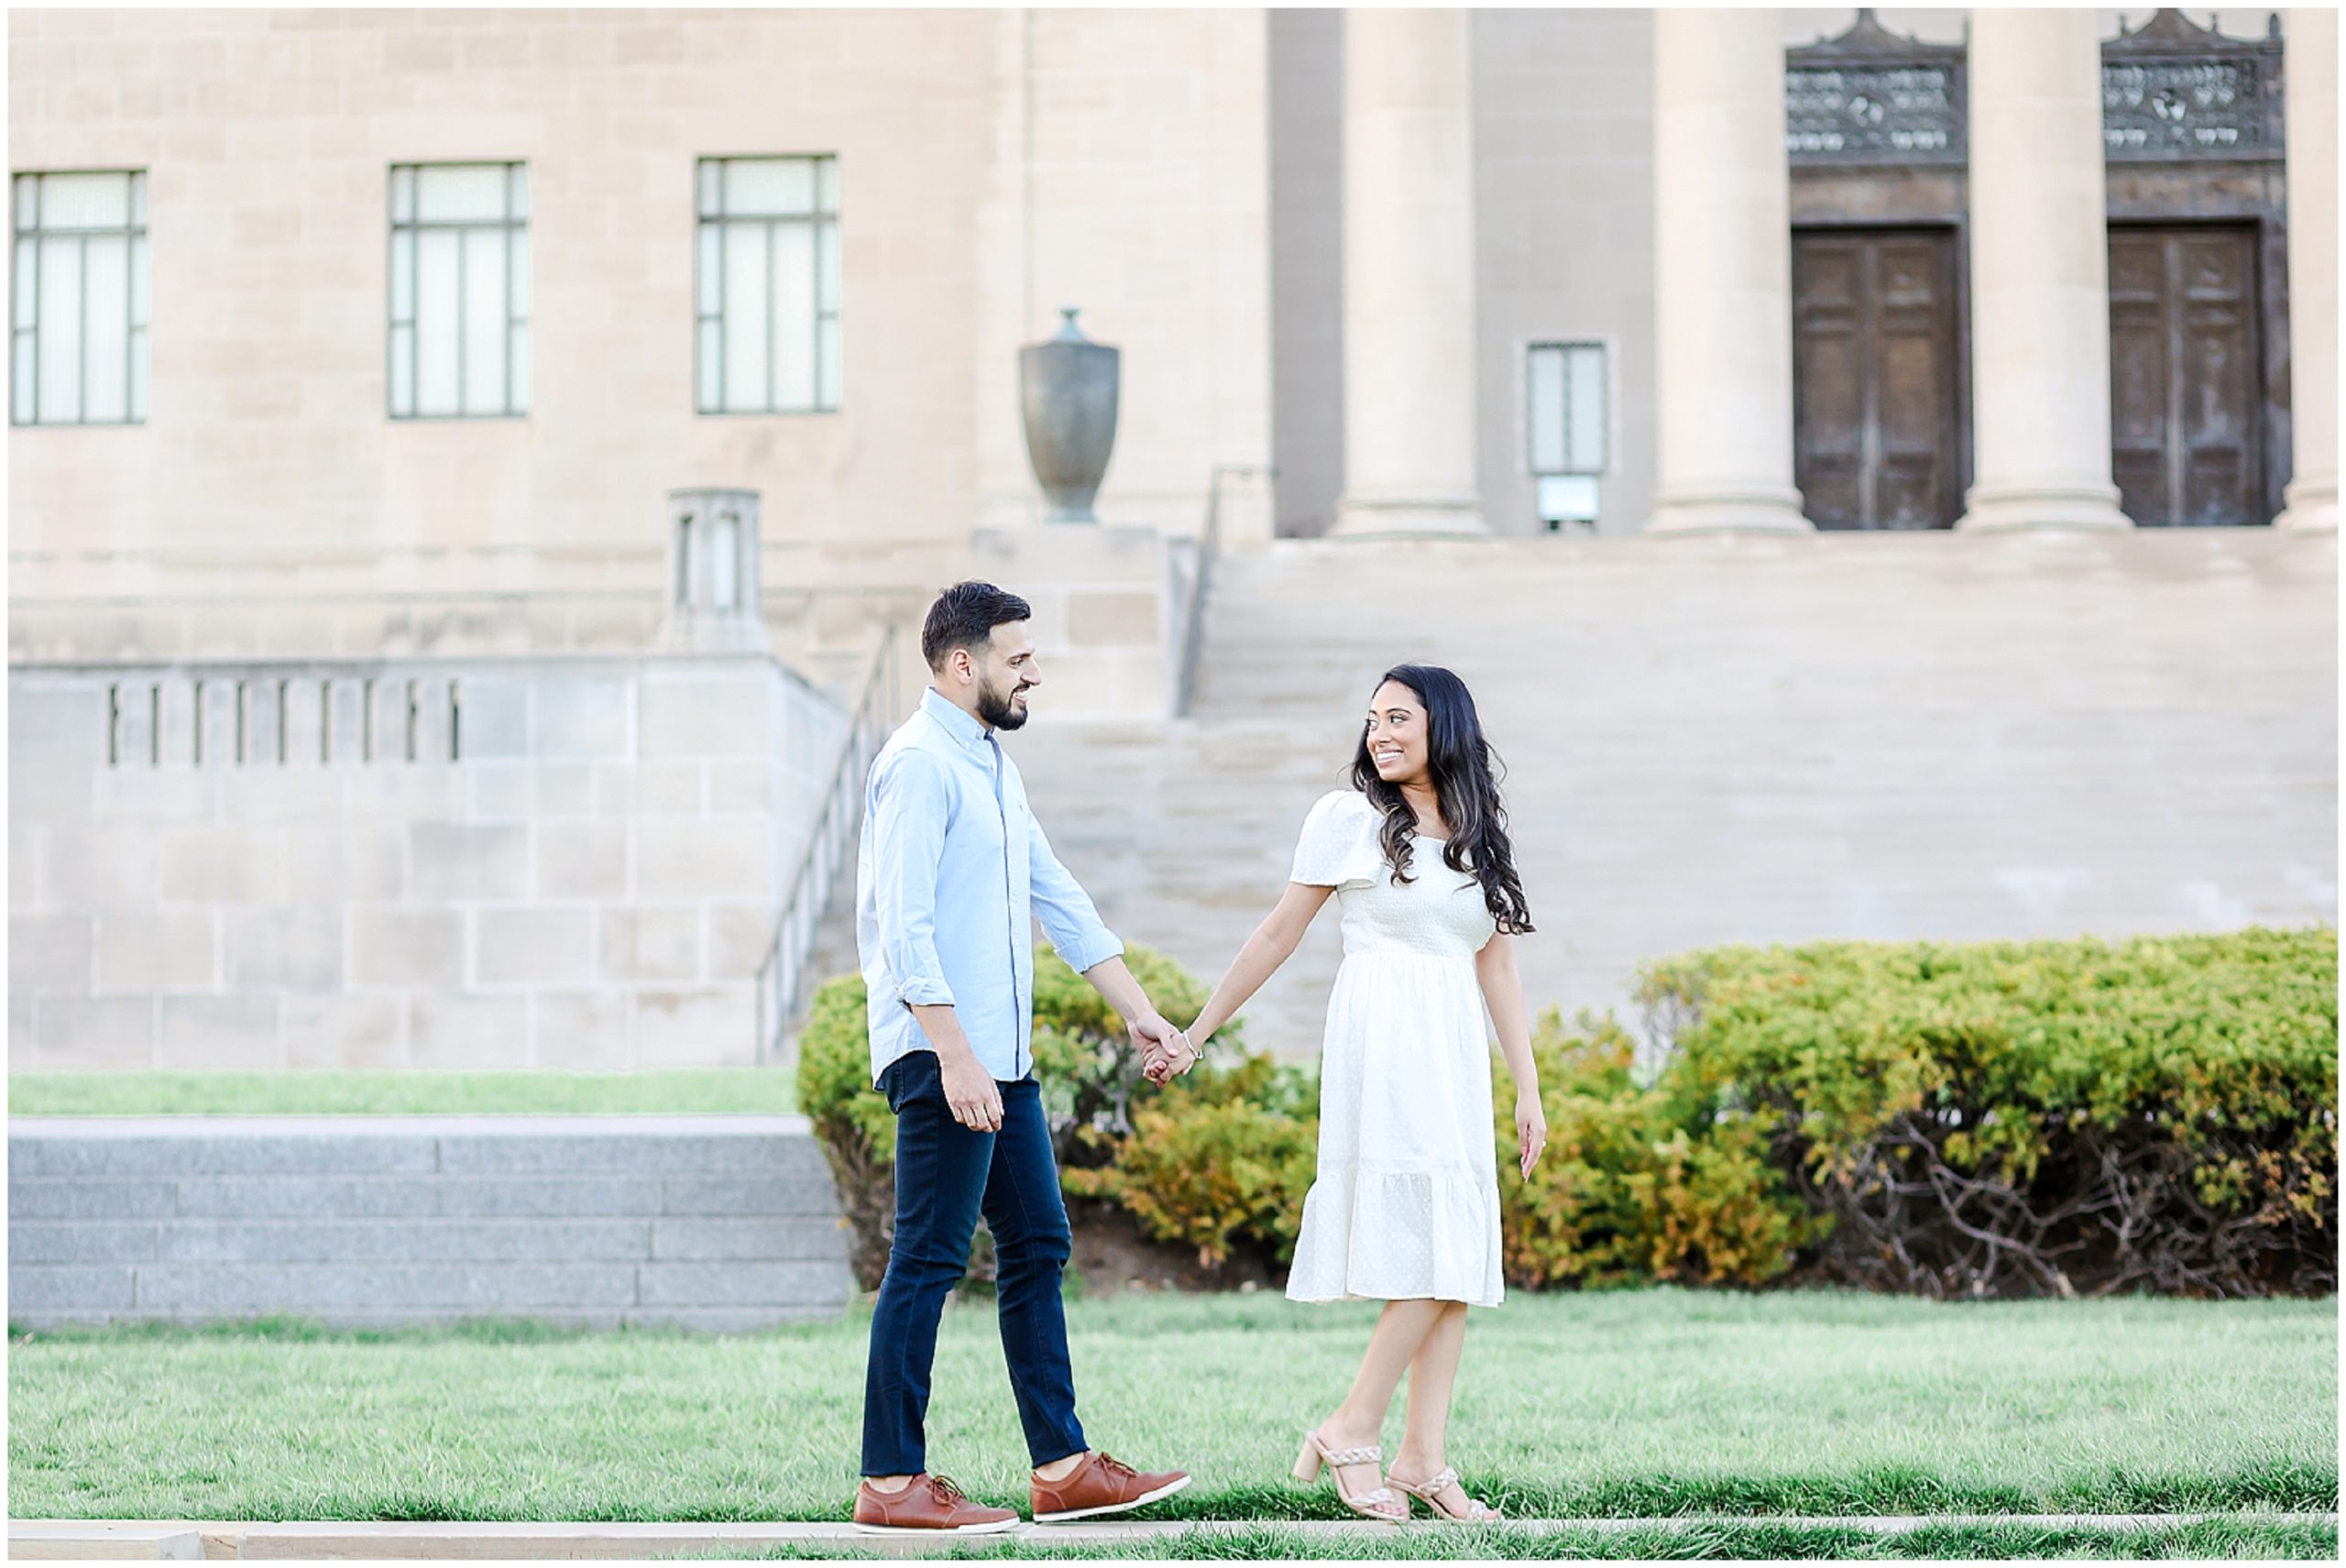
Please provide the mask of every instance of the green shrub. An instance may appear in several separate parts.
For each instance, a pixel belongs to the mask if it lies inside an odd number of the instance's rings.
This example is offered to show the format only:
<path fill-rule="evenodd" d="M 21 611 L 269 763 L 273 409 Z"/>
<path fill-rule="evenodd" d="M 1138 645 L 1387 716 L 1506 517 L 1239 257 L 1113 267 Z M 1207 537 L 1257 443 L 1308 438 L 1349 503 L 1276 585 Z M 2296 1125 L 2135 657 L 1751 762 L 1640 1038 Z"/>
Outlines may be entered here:
<path fill-rule="evenodd" d="M 1581 1014 L 1578 1035 L 1569 1035 L 1552 1008 L 1535 1026 L 1532 1045 L 1549 1129 L 1546 1150 L 1528 1180 L 1520 1175 L 1510 1080 L 1502 1063 L 1494 1063 L 1496 1131 L 1501 1185 L 1504 1269 L 1517 1287 L 1644 1285 L 1655 1282 L 1758 1284 L 1781 1275 L 1820 1227 L 1803 1201 L 1767 1162 L 1766 1138 L 1749 1118 L 1717 1120 L 1673 1097 L 1667 1086 L 1641 1086 L 1633 1080 L 1634 1044 L 1609 1015 Z"/>
<path fill-rule="evenodd" d="M 1809 1265 L 1818 1278 L 1941 1296 L 2101 1293 L 2137 1288 L 2206 1296 L 2328 1291 L 2336 1284 L 2337 932 L 2322 927 L 2132 938 L 1955 944 L 1844 942 L 1699 952 L 1647 967 L 1639 993 L 1672 1046 L 1662 1084 L 1697 1112 L 1744 1118 L 1767 1141 L 1770 1162 L 1836 1225 Z"/>
<path fill-rule="evenodd" d="M 1046 944 L 1036 951 L 1034 1037 L 1035 1068 L 1066 1190 L 1071 1196 L 1092 1196 L 1098 1185 L 1084 1175 L 1108 1168 L 1133 1137 L 1138 1113 L 1153 1109 L 1159 1091 L 1145 1087 L 1127 1029 L 1112 1006 Z M 797 1099 L 824 1147 L 854 1235 L 853 1264 L 860 1282 L 873 1289 L 884 1271 L 894 1208 L 893 1168 L 895 1117 L 871 1081 L 865 988 L 861 975 L 846 975 L 819 986 L 799 1041 Z M 1178 1025 L 1191 1022 L 1207 1000 L 1208 991 L 1174 961 L 1148 948 L 1131 947 L 1124 961 L 1161 1012 Z M 1243 1025 L 1234 1019 L 1215 1038 L 1216 1060 L 1244 1058 Z M 981 1231 L 970 1277 L 991 1278 L 991 1253 Z M 1202 1065 L 1189 1078 L 1209 1074 Z"/>
<path fill-rule="evenodd" d="M 1316 1082 L 1310 1074 L 1255 1054 L 1227 1067 L 1205 1062 L 1133 1111 L 1134 1134 L 1114 1143 L 1111 1161 L 1098 1168 L 1068 1170 L 1064 1180 L 1070 1194 L 1113 1200 L 1135 1216 L 1146 1235 L 1195 1249 L 1201 1266 L 1220 1266 L 1238 1246 L 1255 1245 L 1280 1266 L 1291 1260 L 1303 1203 L 1316 1171 Z"/>

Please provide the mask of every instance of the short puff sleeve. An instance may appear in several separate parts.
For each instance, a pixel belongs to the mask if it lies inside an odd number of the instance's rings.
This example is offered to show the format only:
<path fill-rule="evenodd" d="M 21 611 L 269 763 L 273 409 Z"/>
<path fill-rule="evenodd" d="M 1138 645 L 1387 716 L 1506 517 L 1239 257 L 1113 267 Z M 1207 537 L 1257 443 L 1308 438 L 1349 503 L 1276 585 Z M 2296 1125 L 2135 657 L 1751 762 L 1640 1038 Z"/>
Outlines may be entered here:
<path fill-rule="evenodd" d="M 1379 817 L 1374 806 L 1358 790 L 1340 789 L 1322 796 L 1308 813 L 1299 840 L 1289 881 L 1308 885 L 1338 887 L 1374 884 L 1385 857 L 1378 839 Z"/>

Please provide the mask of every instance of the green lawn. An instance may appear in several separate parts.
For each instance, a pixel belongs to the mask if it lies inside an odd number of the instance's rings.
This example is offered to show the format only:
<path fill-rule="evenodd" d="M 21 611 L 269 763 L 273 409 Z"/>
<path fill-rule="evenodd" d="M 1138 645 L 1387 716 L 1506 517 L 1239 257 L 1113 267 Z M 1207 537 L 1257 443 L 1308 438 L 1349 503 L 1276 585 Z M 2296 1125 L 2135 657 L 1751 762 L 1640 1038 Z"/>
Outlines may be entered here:
<path fill-rule="evenodd" d="M 2336 1508 L 2338 1324 L 2336 1301 L 1936 1303 L 1827 1293 L 1734 1294 L 1659 1291 L 1525 1297 L 1473 1317 L 1450 1454 L 1476 1490 L 1523 1517 Z M 856 1472 L 866 1317 L 730 1338 L 658 1332 L 588 1335 L 519 1326 L 354 1334 L 291 1324 L 266 1330 L 125 1328 L 17 1337 L 9 1358 L 9 1509 L 15 1518 L 751 1519 L 844 1518 Z M 1124 1459 L 1192 1469 L 1199 1484 L 1162 1508 L 1168 1517 L 1261 1520 L 1343 1517 L 1330 1491 L 1288 1481 L 1299 1429 L 1342 1397 L 1374 1313 L 1366 1305 L 1311 1310 L 1261 1294 L 1078 1300 L 1070 1308 L 1079 1388 L 1090 1438 Z M 1025 1468 L 990 1302 L 957 1303 L 941 1335 L 929 1462 L 986 1500 L 1024 1505 Z"/>
<path fill-rule="evenodd" d="M 21 1073 L 8 1079 L 8 1110 L 12 1115 L 53 1115 L 523 1113 L 788 1113 L 795 1110 L 793 1073 L 781 1069 L 751 1068 L 630 1072 L 417 1071 Z"/>

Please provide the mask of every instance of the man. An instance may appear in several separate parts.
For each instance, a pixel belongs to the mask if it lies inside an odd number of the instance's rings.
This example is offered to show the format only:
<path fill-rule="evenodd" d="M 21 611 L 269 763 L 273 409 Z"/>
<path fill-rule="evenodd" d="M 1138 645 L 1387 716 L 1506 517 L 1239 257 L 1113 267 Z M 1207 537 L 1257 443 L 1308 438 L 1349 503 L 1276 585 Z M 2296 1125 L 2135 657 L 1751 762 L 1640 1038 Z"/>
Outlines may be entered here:
<path fill-rule="evenodd" d="M 934 678 L 916 713 L 883 746 L 870 773 L 858 873 L 858 946 L 867 986 L 872 1074 L 897 1117 L 895 1230 L 871 1331 L 857 1528 L 872 1534 L 985 1534 L 1015 1529 L 1016 1512 L 980 1507 L 926 1468 L 924 1426 L 939 1315 L 964 1266 L 981 1211 L 995 1240 L 1000 1332 L 1034 1471 L 1030 1498 L 1038 1522 L 1124 1512 L 1171 1495 L 1189 1484 L 1186 1473 L 1141 1474 L 1089 1447 L 1077 1419 L 1060 1289 L 1071 1240 L 1031 1053 L 1032 918 L 1039 916 L 1058 953 L 1113 1006 L 1153 1059 L 1179 1037 L 1149 1003 L 1081 887 L 1055 858 L 997 735 L 1025 723 L 1028 692 L 1040 683 L 1025 600 L 986 583 L 964 582 L 943 593 L 926 617 L 922 649 Z"/>

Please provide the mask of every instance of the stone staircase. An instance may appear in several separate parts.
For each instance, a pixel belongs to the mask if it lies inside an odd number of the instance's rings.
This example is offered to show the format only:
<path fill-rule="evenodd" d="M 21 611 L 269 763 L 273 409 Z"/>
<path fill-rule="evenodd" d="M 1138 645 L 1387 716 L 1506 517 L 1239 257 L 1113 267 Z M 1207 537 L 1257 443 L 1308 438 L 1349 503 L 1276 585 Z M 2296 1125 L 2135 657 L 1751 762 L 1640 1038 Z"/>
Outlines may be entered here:
<path fill-rule="evenodd" d="M 202 1320 L 286 1313 L 337 1324 L 439 1323 L 469 1317 L 522 1317 L 597 1327 L 661 1323 L 726 1332 L 840 1312 L 852 1292 L 845 1237 L 828 1167 L 803 1117 L 741 1115 L 89 1117 L 12 1118 L 9 1139 L 8 1298 L 10 1321 L 29 1327 L 133 1319 Z"/>
<path fill-rule="evenodd" d="M 1530 1006 L 1623 1005 L 1640 960 L 1710 943 L 2111 934 L 2336 921 L 2336 539 L 2212 530 L 2078 534 L 1284 542 L 1218 564 L 1194 717 L 1176 721 L 1053 722 L 1047 684 L 1014 747 L 1039 818 L 1120 935 L 1166 949 L 1211 982 L 1279 894 L 1304 810 L 1343 777 L 1376 675 L 1403 660 L 1441 662 L 1468 681 L 1505 765 L 1516 847 L 1538 930 L 1519 949 Z M 1324 914 L 1299 953 L 1249 1006 L 1249 1041 L 1293 1058 L 1313 1053 L 1340 943 Z"/>

